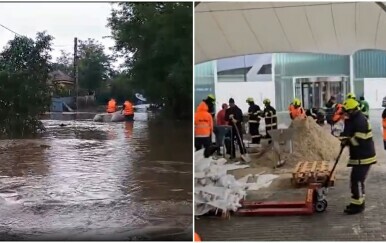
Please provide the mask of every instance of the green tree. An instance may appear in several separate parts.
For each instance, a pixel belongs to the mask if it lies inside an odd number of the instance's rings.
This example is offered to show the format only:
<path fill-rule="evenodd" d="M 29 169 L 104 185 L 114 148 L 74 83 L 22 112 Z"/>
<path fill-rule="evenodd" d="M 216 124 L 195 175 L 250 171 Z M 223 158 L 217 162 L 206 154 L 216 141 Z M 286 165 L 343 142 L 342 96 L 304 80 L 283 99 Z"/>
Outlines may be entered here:
<path fill-rule="evenodd" d="M 111 64 L 112 58 L 104 53 L 104 46 L 100 44 L 96 41 L 92 39 L 89 39 L 85 41 L 79 41 L 79 66 L 78 70 L 79 74 L 79 87 L 86 90 L 91 91 L 95 91 L 99 89 L 104 85 L 108 79 L 112 69 Z"/>
<path fill-rule="evenodd" d="M 51 89 L 47 83 L 48 75 L 50 71 L 50 54 L 53 37 L 43 32 L 38 33 L 35 40 L 22 36 L 18 36 L 11 40 L 0 54 L 0 134 L 11 137 L 33 134 L 44 128 L 38 118 L 39 114 L 49 110 Z"/>
<path fill-rule="evenodd" d="M 192 111 L 192 27 L 192 3 L 126 3 L 118 3 L 118 9 L 113 10 L 108 26 L 112 28 L 112 35 L 116 42 L 115 49 L 125 55 L 126 59 L 125 64 L 129 70 L 130 78 L 136 87 L 144 90 L 147 97 L 154 102 L 158 102 L 165 101 L 167 110 L 172 115 L 181 118 L 191 119 Z"/>
<path fill-rule="evenodd" d="M 73 55 L 70 53 L 63 50 L 61 50 L 61 55 L 57 58 L 55 63 L 52 64 L 52 69 L 55 70 L 59 70 L 72 77 L 74 68 L 73 65 Z"/>

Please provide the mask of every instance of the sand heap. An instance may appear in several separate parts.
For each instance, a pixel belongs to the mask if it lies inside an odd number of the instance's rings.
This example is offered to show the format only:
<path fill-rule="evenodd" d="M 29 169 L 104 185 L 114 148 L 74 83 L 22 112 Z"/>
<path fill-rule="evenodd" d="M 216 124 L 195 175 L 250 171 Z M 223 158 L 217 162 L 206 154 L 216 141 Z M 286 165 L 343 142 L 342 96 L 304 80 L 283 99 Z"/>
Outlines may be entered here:
<path fill-rule="evenodd" d="M 340 140 L 330 134 L 328 128 L 319 126 L 313 119 L 296 119 L 291 123 L 290 127 L 295 129 L 292 141 L 293 141 L 293 153 L 291 154 L 281 151 L 280 155 L 286 162 L 285 167 L 293 167 L 297 163 L 303 161 L 334 161 L 338 155 L 340 148 Z M 278 160 L 278 156 L 269 150 L 264 153 L 253 160 L 252 163 L 256 166 L 272 166 L 274 162 Z"/>

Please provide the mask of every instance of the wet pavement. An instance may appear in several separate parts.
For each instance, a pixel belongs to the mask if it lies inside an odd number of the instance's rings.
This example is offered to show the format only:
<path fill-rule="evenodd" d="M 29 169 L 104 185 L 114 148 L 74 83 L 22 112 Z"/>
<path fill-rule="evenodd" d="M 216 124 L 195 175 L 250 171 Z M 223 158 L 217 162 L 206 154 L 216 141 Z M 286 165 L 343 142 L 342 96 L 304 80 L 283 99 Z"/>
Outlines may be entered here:
<path fill-rule="evenodd" d="M 213 218 L 202 217 L 195 220 L 195 231 L 201 235 L 203 241 L 259 241 L 263 240 L 268 241 L 272 240 L 287 241 L 359 241 L 359 240 L 372 241 L 386 240 L 386 221 L 385 217 L 386 213 L 386 162 L 386 153 L 383 147 L 381 123 L 381 118 L 382 110 L 372 110 L 370 113 L 370 119 L 373 132 L 377 155 L 378 163 L 371 168 L 366 183 L 366 211 L 357 215 L 344 215 L 343 210 L 350 200 L 349 179 L 350 168 L 344 167 L 339 169 L 334 188 L 331 188 L 327 196 L 328 204 L 327 212 L 306 216 L 276 216 L 232 217 L 228 220 Z M 279 123 L 288 123 L 288 114 L 279 114 Z M 277 200 L 286 200 L 287 198 L 284 193 L 280 199 L 278 199 L 279 195 L 275 195 Z M 305 192 L 296 199 L 304 200 Z M 346 163 L 346 161 L 340 161 L 340 163 Z M 294 190 L 294 194 L 299 192 Z"/>
<path fill-rule="evenodd" d="M 149 118 L 147 113 L 136 113 L 136 121 L 123 123 L 92 123 L 92 115 L 74 118 L 54 117 L 42 121 L 48 131 L 39 139 L 0 140 L 0 239 L 5 240 L 93 240 L 168 239 L 191 240 L 192 210 L 192 159 L 191 122 L 163 122 L 155 118 Z"/>

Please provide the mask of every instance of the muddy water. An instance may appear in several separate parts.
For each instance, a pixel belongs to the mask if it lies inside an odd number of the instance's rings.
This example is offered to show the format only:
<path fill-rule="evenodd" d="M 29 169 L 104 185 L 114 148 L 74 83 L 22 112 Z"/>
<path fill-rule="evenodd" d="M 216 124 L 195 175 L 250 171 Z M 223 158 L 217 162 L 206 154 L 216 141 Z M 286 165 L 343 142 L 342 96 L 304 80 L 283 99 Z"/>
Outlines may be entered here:
<path fill-rule="evenodd" d="M 109 239 L 113 240 L 138 239 L 157 239 L 173 237 L 182 240 L 191 237 L 192 211 L 192 163 L 191 124 L 182 122 L 161 122 L 156 119 L 148 117 L 146 113 L 138 113 L 135 122 L 127 123 L 96 123 L 89 120 L 92 116 L 74 120 L 66 118 L 61 120 L 43 120 L 47 132 L 39 139 L 0 140 L 0 239 L 47 239 L 56 240 Z"/>

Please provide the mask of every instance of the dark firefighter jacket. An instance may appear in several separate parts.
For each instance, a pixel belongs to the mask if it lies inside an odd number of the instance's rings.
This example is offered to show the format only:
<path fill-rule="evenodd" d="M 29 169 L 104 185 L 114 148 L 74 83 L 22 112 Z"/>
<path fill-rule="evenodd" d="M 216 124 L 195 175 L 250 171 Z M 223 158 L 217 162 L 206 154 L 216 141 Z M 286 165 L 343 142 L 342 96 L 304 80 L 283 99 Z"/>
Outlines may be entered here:
<path fill-rule="evenodd" d="M 260 115 L 261 111 L 260 107 L 258 105 L 254 104 L 251 104 L 248 109 L 248 113 L 249 123 L 259 123 L 261 119 Z"/>
<path fill-rule="evenodd" d="M 351 118 L 345 120 L 344 130 L 341 134 L 342 137 L 346 137 L 350 139 L 350 143 L 349 147 L 350 157 L 348 164 L 348 166 L 362 165 L 367 165 L 376 163 L 376 156 L 373 138 L 371 126 L 369 122 L 366 118 L 360 111 L 356 113 L 349 117 Z"/>

